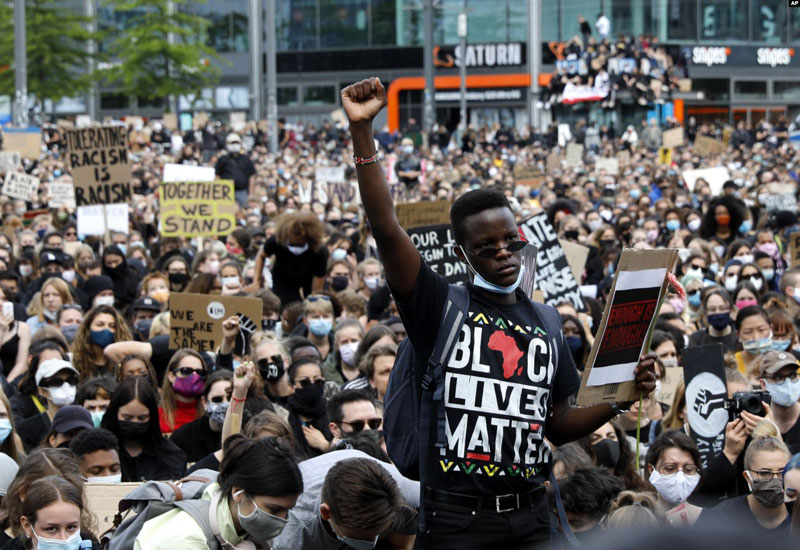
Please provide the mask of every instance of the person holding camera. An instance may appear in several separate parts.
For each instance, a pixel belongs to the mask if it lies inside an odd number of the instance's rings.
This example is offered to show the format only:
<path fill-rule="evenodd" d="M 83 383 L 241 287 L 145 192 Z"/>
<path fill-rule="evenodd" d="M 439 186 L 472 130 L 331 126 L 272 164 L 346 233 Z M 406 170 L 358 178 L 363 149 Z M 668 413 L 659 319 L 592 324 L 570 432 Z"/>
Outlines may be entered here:
<path fill-rule="evenodd" d="M 768 392 L 771 399 L 770 409 L 772 418 L 780 430 L 783 439 L 792 454 L 800 452 L 800 400 L 800 376 L 798 372 L 800 365 L 792 353 L 771 351 L 761 357 L 760 382 L 762 388 Z"/>

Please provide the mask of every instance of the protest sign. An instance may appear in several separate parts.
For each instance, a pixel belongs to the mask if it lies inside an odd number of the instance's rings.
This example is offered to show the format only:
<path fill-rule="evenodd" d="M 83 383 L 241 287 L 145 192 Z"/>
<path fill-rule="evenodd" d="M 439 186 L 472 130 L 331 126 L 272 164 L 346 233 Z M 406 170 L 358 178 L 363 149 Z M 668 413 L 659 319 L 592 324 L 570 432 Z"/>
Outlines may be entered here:
<path fill-rule="evenodd" d="M 789 132 L 789 142 L 792 146 L 795 151 L 800 150 L 800 130 L 797 130 Z"/>
<path fill-rule="evenodd" d="M 678 387 L 683 379 L 683 369 L 678 366 L 673 367 L 665 367 L 663 375 L 661 379 L 661 386 L 655 397 L 658 402 L 668 407 L 672 407 L 674 397 Z"/>
<path fill-rule="evenodd" d="M 86 497 L 86 504 L 89 510 L 98 520 L 98 529 L 97 533 L 103 533 L 113 526 L 115 516 L 118 512 L 118 507 L 121 500 L 125 498 L 128 494 L 141 485 L 141 482 L 124 482 L 122 483 L 87 483 L 83 485 Z"/>
<path fill-rule="evenodd" d="M 661 165 L 667 165 L 671 164 L 672 160 L 672 149 L 665 147 L 660 147 L 658 151 L 658 163 Z"/>
<path fill-rule="evenodd" d="M 71 208 L 75 208 L 74 188 L 73 184 L 68 182 L 53 182 L 48 184 L 48 207 L 53 208 L 59 208 L 64 207 Z"/>
<path fill-rule="evenodd" d="M 6 152 L 0 152 L 0 172 L 4 172 L 13 171 L 17 169 L 20 163 L 21 158 L 19 153 L 15 151 L 14 152 L 8 151 Z"/>
<path fill-rule="evenodd" d="M 215 352 L 222 339 L 222 324 L 225 319 L 238 315 L 240 323 L 239 332 L 251 334 L 259 327 L 262 316 L 262 300 L 254 298 L 184 293 L 171 293 L 169 298 L 170 320 L 170 349 L 190 348 L 199 351 Z"/>
<path fill-rule="evenodd" d="M 699 135 L 695 137 L 694 146 L 694 150 L 698 155 L 705 156 L 720 154 L 726 151 L 726 146 L 722 141 L 706 136 Z"/>
<path fill-rule="evenodd" d="M 2 190 L 2 194 L 12 198 L 19 199 L 31 202 L 37 198 L 40 182 L 39 178 L 18 172 L 6 172 Z"/>
<path fill-rule="evenodd" d="M 213 167 L 207 166 L 197 166 L 168 163 L 164 165 L 163 172 L 162 181 L 170 183 L 173 182 L 210 182 L 215 180 L 215 171 Z"/>
<path fill-rule="evenodd" d="M 121 204 L 79 206 L 77 209 L 77 231 L 79 235 L 86 235 L 90 236 L 103 235 L 107 231 L 117 231 L 128 234 L 129 230 L 128 216 L 129 216 L 128 204 L 123 203 Z"/>
<path fill-rule="evenodd" d="M 662 133 L 662 146 L 665 148 L 673 148 L 682 146 L 684 144 L 684 140 L 683 127 L 679 127 L 668 130 Z"/>
<path fill-rule="evenodd" d="M 28 228 L 33 222 L 34 219 L 41 215 L 47 216 L 50 214 L 49 210 L 45 208 L 46 209 L 27 210 L 23 215 L 23 225 Z"/>
<path fill-rule="evenodd" d="M 87 115 L 77 115 L 75 122 L 75 127 L 80 128 L 88 127 L 92 124 L 92 120 L 91 116 Z"/>
<path fill-rule="evenodd" d="M 762 203 L 768 212 L 775 212 L 782 211 L 797 212 L 797 201 L 794 194 L 766 194 L 763 198 Z"/>
<path fill-rule="evenodd" d="M 546 158 L 546 168 L 547 172 L 552 172 L 560 169 L 561 165 L 561 157 L 558 150 L 553 150 Z"/>
<path fill-rule="evenodd" d="M 246 123 L 246 113 L 242 112 L 230 112 L 230 126 L 233 131 L 240 132 L 245 129 Z"/>
<path fill-rule="evenodd" d="M 38 160 L 41 154 L 42 146 L 41 131 L 37 128 L 25 128 L 21 129 L 11 128 L 3 128 L 3 150 L 18 152 L 21 157 L 34 160 Z"/>
<path fill-rule="evenodd" d="M 344 129 L 349 129 L 349 121 L 344 110 L 340 108 L 333 111 L 330 114 L 331 119 L 341 124 Z"/>
<path fill-rule="evenodd" d="M 232 180 L 216 180 L 208 182 L 162 182 L 160 186 L 161 209 L 160 214 L 162 236 L 180 236 L 189 237 L 226 236 L 235 229 L 237 208 L 234 199 L 234 186 Z"/>
<path fill-rule="evenodd" d="M 178 121 L 176 113 L 165 113 L 163 116 L 163 124 L 164 128 L 173 132 L 178 130 Z"/>
<path fill-rule="evenodd" d="M 584 149 L 583 145 L 574 143 L 568 143 L 566 150 L 566 159 L 569 165 L 574 168 L 582 166 L 583 161 L 583 155 Z"/>
<path fill-rule="evenodd" d="M 65 131 L 68 153 L 75 190 L 76 206 L 130 202 L 133 197 L 128 152 L 128 134 L 125 126 L 102 126 Z"/>
<path fill-rule="evenodd" d="M 618 160 L 619 166 L 623 167 L 627 167 L 630 163 L 631 159 L 631 155 L 629 151 L 625 150 L 626 151 L 619 151 L 616 156 Z"/>
<path fill-rule="evenodd" d="M 793 232 L 789 237 L 789 263 L 790 267 L 795 267 L 800 265 L 800 232 Z"/>
<path fill-rule="evenodd" d="M 728 168 L 724 166 L 717 166 L 710 168 L 683 171 L 682 176 L 689 191 L 694 192 L 696 182 L 701 179 L 708 183 L 711 191 L 712 196 L 716 196 L 721 193 L 723 184 L 727 181 L 731 179 Z"/>
<path fill-rule="evenodd" d="M 388 186 L 392 200 L 395 205 L 402 203 L 408 200 L 408 195 L 406 185 L 402 183 L 390 183 Z"/>
<path fill-rule="evenodd" d="M 397 219 L 401 227 L 406 230 L 410 228 L 450 223 L 449 212 L 452 203 L 449 201 L 434 201 L 430 202 L 400 203 L 395 205 Z"/>
<path fill-rule="evenodd" d="M 532 187 L 538 187 L 542 182 L 545 175 L 541 168 L 536 164 L 526 165 L 522 163 L 518 162 L 514 167 L 513 173 L 516 184 Z"/>
<path fill-rule="evenodd" d="M 727 393 L 723 347 L 721 343 L 715 343 L 710 345 L 685 348 L 682 353 L 684 376 L 686 383 L 686 409 L 691 435 L 699 449 L 703 468 L 707 467 L 710 461 L 723 450 L 725 429 L 730 416 L 726 407 Z"/>
<path fill-rule="evenodd" d="M 434 272 L 444 276 L 450 284 L 465 283 L 469 278 L 467 265 L 459 260 L 454 251 L 456 244 L 449 224 L 441 224 L 422 227 L 414 227 L 406 231 L 425 262 Z"/>
<path fill-rule="evenodd" d="M 596 170 L 605 170 L 608 175 L 612 175 L 616 176 L 619 172 L 619 161 L 616 157 L 612 157 L 608 158 L 602 157 L 604 158 L 597 158 L 595 162 L 595 166 Z"/>
<path fill-rule="evenodd" d="M 642 250 L 624 249 L 616 273 L 605 311 L 584 371 L 578 398 L 578 406 L 587 406 L 603 402 L 630 401 L 638 398 L 636 391 L 633 372 L 641 356 L 645 353 L 656 319 L 660 303 L 666 291 L 668 274 L 677 259 L 677 250 Z"/>
<path fill-rule="evenodd" d="M 580 282 L 582 279 L 584 269 L 590 249 L 586 246 L 563 239 L 559 239 L 559 243 L 564 251 L 567 261 L 576 280 Z"/>
<path fill-rule="evenodd" d="M 520 225 L 520 230 L 527 241 L 538 248 L 538 254 L 536 264 L 536 278 L 538 289 L 543 292 L 545 303 L 549 305 L 555 305 L 561 302 L 568 301 L 572 303 L 577 310 L 584 311 L 585 306 L 580 293 L 579 285 L 575 278 L 568 262 L 564 251 L 559 242 L 557 234 L 544 212 L 528 219 Z"/>

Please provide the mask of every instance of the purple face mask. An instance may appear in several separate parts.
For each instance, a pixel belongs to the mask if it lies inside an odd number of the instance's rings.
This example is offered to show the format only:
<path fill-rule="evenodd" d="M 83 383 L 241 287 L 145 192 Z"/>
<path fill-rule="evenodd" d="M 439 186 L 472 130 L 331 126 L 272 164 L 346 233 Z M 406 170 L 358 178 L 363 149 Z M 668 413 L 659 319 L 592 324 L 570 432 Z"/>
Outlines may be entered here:
<path fill-rule="evenodd" d="M 195 397 L 200 395 L 203 393 L 205 381 L 198 373 L 194 373 L 182 378 L 176 377 L 173 387 L 174 391 L 178 394 L 187 397 Z"/>

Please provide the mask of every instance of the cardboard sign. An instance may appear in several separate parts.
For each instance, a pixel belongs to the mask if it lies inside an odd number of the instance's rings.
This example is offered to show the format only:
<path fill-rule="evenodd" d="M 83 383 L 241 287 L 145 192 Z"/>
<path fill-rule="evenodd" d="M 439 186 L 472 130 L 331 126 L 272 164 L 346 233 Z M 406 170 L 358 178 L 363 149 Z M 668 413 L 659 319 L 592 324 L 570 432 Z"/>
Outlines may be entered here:
<path fill-rule="evenodd" d="M 191 181 L 198 182 L 210 182 L 215 180 L 215 171 L 213 167 L 188 165 L 168 163 L 164 165 L 163 172 L 162 181 L 170 183 L 173 182 L 187 182 Z"/>
<path fill-rule="evenodd" d="M 116 231 L 128 234 L 129 230 L 129 216 L 128 204 L 114 204 L 110 205 L 99 205 L 79 206 L 77 209 L 77 231 L 79 235 L 95 236 L 103 235 L 108 231 Z"/>
<path fill-rule="evenodd" d="M 630 163 L 631 155 L 629 151 L 625 150 L 626 151 L 619 151 L 616 156 L 619 162 L 619 166 L 623 167 L 627 167 Z"/>
<path fill-rule="evenodd" d="M 614 157 L 609 158 L 597 158 L 595 162 L 595 167 L 597 171 L 601 170 L 605 170 L 608 175 L 613 175 L 615 176 L 619 174 L 619 160 Z"/>
<path fill-rule="evenodd" d="M 246 124 L 246 113 L 242 112 L 230 112 L 230 125 L 231 129 L 237 132 L 241 132 L 245 128 Z"/>
<path fill-rule="evenodd" d="M 566 258 L 574 277 L 578 282 L 582 281 L 584 269 L 590 249 L 586 246 L 563 239 L 559 239 L 559 243 L 564 251 Z"/>
<path fill-rule="evenodd" d="M 700 179 L 705 180 L 709 185 L 712 196 L 716 196 L 721 193 L 723 184 L 731 178 L 727 167 L 721 166 L 717 167 L 683 171 L 682 176 L 686 184 L 689 191 L 694 192 L 696 182 Z"/>
<path fill-rule="evenodd" d="M 672 161 L 672 149 L 665 147 L 660 147 L 658 151 L 658 163 L 661 165 L 670 165 Z"/>
<path fill-rule="evenodd" d="M 20 164 L 21 157 L 19 152 L 14 152 L 9 151 L 5 152 L 0 152 L 0 172 L 4 172 L 13 171 L 17 170 Z"/>
<path fill-rule="evenodd" d="M 588 406 L 603 402 L 630 401 L 639 397 L 636 392 L 633 371 L 642 355 L 646 353 L 661 301 L 666 294 L 667 276 L 677 258 L 677 250 L 642 250 L 624 249 L 615 276 L 613 284 L 598 332 L 583 374 L 578 400 L 578 406 Z"/>
<path fill-rule="evenodd" d="M 25 129 L 5 128 L 3 131 L 3 149 L 6 151 L 15 151 L 23 158 L 37 160 L 41 157 L 42 144 L 41 131 L 37 128 L 31 129 Z"/>
<path fill-rule="evenodd" d="M 34 201 L 38 196 L 38 191 L 40 183 L 39 178 L 18 172 L 6 172 L 2 190 L 2 194 L 12 198 L 24 200 L 30 202 Z"/>
<path fill-rule="evenodd" d="M 77 206 L 100 204 L 114 204 L 131 202 L 133 198 L 128 152 L 128 134 L 125 126 L 100 126 L 64 131 L 68 147 L 68 153 L 75 190 L 75 197 Z"/>
<path fill-rule="evenodd" d="M 709 156 L 724 153 L 726 149 L 725 145 L 722 141 L 706 136 L 699 135 L 695 137 L 694 148 L 695 153 L 701 156 Z"/>
<path fill-rule="evenodd" d="M 581 311 L 586 309 L 580 293 L 580 287 L 574 276 L 566 257 L 565 253 L 559 242 L 557 234 L 548 219 L 546 213 L 540 213 L 528 219 L 520 225 L 520 231 L 527 241 L 538 248 L 538 254 L 536 264 L 536 279 L 538 288 L 544 294 L 544 303 L 554 306 L 564 301 L 571 302 L 575 308 Z"/>
<path fill-rule="evenodd" d="M 98 521 L 98 534 L 103 533 L 113 526 L 114 517 L 118 510 L 119 502 L 125 498 L 128 494 L 141 485 L 139 482 L 126 482 L 117 484 L 95 483 L 88 483 L 84 484 L 84 489 L 86 497 L 86 501 L 89 511 L 95 515 Z"/>
<path fill-rule="evenodd" d="M 538 164 L 525 165 L 521 163 L 517 163 L 514 167 L 514 171 L 513 172 L 516 184 L 532 187 L 538 187 L 546 176 Z"/>
<path fill-rule="evenodd" d="M 685 348 L 682 353 L 683 366 L 686 383 L 686 410 L 692 438 L 694 439 L 700 452 L 703 467 L 707 467 L 710 461 L 723 450 L 726 426 L 729 419 L 729 413 L 726 407 L 727 393 L 723 348 L 721 342 L 704 346 Z"/>
<path fill-rule="evenodd" d="M 673 148 L 683 146 L 684 140 L 683 127 L 678 127 L 662 132 L 662 143 L 663 147 L 668 148 Z"/>
<path fill-rule="evenodd" d="M 583 158 L 584 146 L 580 144 L 573 143 L 569 143 L 566 148 L 566 158 L 567 162 L 571 167 L 575 168 L 580 167 L 583 163 Z"/>
<path fill-rule="evenodd" d="M 450 284 L 464 283 L 469 280 L 468 266 L 459 260 L 454 251 L 456 244 L 449 224 L 420 227 L 415 227 L 406 231 L 425 262 L 436 273 L 445 277 Z"/>
<path fill-rule="evenodd" d="M 405 184 L 401 183 L 390 183 L 388 186 L 393 203 L 396 205 L 403 203 L 408 200 L 408 193 Z"/>
<path fill-rule="evenodd" d="M 657 395 L 655 396 L 658 402 L 668 407 L 672 406 L 676 391 L 681 381 L 683 381 L 683 369 L 677 366 L 675 367 L 669 367 L 665 368 L 661 381 L 661 388 Z"/>
<path fill-rule="evenodd" d="M 546 168 L 547 172 L 551 172 L 559 170 L 561 166 L 561 158 L 559 153 L 557 150 L 553 150 L 546 158 Z"/>
<path fill-rule="evenodd" d="M 226 236 L 235 229 L 237 208 L 234 198 L 234 185 L 232 180 L 217 180 L 209 182 L 162 182 L 160 186 L 161 209 L 160 214 L 162 236 L 182 236 L 187 237 Z"/>
<path fill-rule="evenodd" d="M 53 182 L 48 184 L 48 207 L 53 208 L 59 208 L 63 207 L 70 208 L 75 208 L 75 196 L 73 184 L 68 182 Z"/>
<path fill-rule="evenodd" d="M 790 235 L 789 240 L 789 258 L 788 260 L 790 267 L 794 267 L 800 265 L 800 232 L 795 232 Z"/>
<path fill-rule="evenodd" d="M 794 194 L 767 194 L 762 202 L 768 212 L 786 211 L 793 212 L 797 212 L 798 208 L 797 201 Z"/>
<path fill-rule="evenodd" d="M 240 321 L 240 333 L 247 332 L 251 334 L 260 326 L 263 305 L 261 299 L 240 297 L 181 293 L 171 293 L 169 298 L 170 318 L 170 349 L 190 348 L 199 351 L 215 352 L 222 339 L 222 322 L 232 316 L 238 316 Z"/>
<path fill-rule="evenodd" d="M 163 118 L 163 125 L 167 130 L 174 131 L 178 130 L 178 121 L 176 113 L 165 113 L 162 118 Z"/>
<path fill-rule="evenodd" d="M 439 201 L 427 202 L 421 202 L 396 204 L 395 207 L 397 219 L 402 228 L 407 230 L 410 228 L 444 224 L 450 224 L 449 210 L 452 203 L 449 201 Z"/>
<path fill-rule="evenodd" d="M 345 165 L 340 165 L 338 166 L 334 166 L 320 167 L 315 170 L 315 181 L 324 183 L 335 182 L 341 182 L 345 181 Z"/>

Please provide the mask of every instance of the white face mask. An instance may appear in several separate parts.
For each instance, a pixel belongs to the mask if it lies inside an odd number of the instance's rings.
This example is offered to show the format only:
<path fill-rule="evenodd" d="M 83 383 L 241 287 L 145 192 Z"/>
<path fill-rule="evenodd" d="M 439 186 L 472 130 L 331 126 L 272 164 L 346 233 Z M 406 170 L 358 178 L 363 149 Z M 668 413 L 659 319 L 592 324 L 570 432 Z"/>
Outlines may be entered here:
<path fill-rule="evenodd" d="M 738 275 L 734 275 L 730 276 L 726 276 L 724 285 L 727 290 L 732 293 L 736 290 L 738 279 Z"/>
<path fill-rule="evenodd" d="M 752 263 L 754 260 L 754 256 L 749 254 L 745 255 L 743 255 L 734 257 L 734 259 L 739 260 L 743 265 L 746 264 Z"/>
<path fill-rule="evenodd" d="M 343 362 L 349 366 L 353 366 L 355 353 L 358 347 L 359 342 L 350 342 L 352 343 L 342 344 L 339 348 L 339 352 Z"/>
<path fill-rule="evenodd" d="M 588 224 L 589 230 L 593 232 L 600 228 L 603 224 L 603 220 L 593 220 L 586 223 Z"/>
<path fill-rule="evenodd" d="M 71 284 L 74 281 L 75 277 L 75 271 L 73 270 L 64 270 L 61 275 L 64 281 Z"/>
<path fill-rule="evenodd" d="M 74 403 L 76 395 L 76 386 L 70 384 L 65 381 L 60 387 L 52 388 L 47 388 L 50 395 L 50 399 L 55 406 L 62 407 Z"/>
<path fill-rule="evenodd" d="M 227 145 L 227 150 L 232 153 L 239 153 L 241 150 L 241 144 L 237 143 L 231 143 Z"/>
<path fill-rule="evenodd" d="M 89 477 L 85 479 L 87 483 L 121 484 L 121 473 L 113 474 L 114 475 L 105 476 Z"/>
<path fill-rule="evenodd" d="M 662 474 L 654 469 L 649 478 L 650 483 L 655 487 L 664 500 L 672 504 L 677 504 L 686 501 L 697 486 L 700 479 L 699 473 L 691 476 L 686 476 L 682 470 L 670 476 Z"/>
<path fill-rule="evenodd" d="M 687 224 L 688 229 L 693 232 L 695 232 L 699 229 L 701 224 L 701 220 L 699 219 L 691 219 Z"/>
<path fill-rule="evenodd" d="M 309 247 L 308 243 L 307 243 L 302 246 L 296 246 L 288 245 L 287 247 L 290 252 L 295 255 L 300 255 L 307 251 Z"/>
<path fill-rule="evenodd" d="M 368 278 L 365 278 L 364 281 L 365 285 L 369 290 L 373 291 L 377 289 L 379 285 L 380 279 L 379 277 L 372 277 Z"/>
<path fill-rule="evenodd" d="M 114 296 L 99 296 L 94 299 L 95 306 L 104 305 L 111 306 L 113 307 L 115 299 Z"/>

